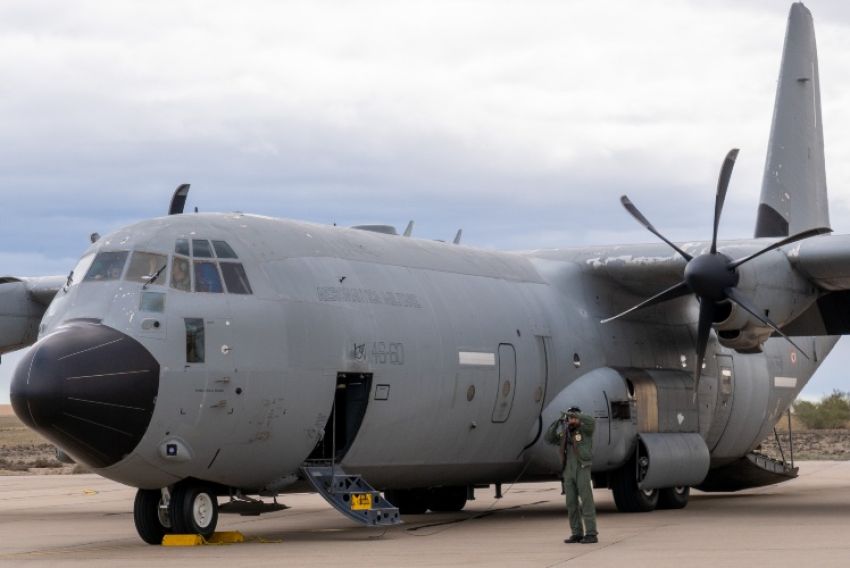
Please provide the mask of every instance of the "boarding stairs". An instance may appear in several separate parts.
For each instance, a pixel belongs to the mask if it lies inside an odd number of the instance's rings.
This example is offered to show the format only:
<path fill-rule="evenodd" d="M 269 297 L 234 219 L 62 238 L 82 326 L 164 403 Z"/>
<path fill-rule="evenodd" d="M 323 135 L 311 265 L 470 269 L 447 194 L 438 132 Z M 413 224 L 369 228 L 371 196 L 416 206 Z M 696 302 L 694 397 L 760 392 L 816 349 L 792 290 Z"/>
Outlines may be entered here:
<path fill-rule="evenodd" d="M 305 464 L 301 469 L 304 476 L 323 498 L 346 517 L 370 527 L 393 526 L 401 523 L 398 509 L 386 500 L 381 493 L 373 488 L 359 475 L 346 474 L 339 465 L 327 462 Z"/>

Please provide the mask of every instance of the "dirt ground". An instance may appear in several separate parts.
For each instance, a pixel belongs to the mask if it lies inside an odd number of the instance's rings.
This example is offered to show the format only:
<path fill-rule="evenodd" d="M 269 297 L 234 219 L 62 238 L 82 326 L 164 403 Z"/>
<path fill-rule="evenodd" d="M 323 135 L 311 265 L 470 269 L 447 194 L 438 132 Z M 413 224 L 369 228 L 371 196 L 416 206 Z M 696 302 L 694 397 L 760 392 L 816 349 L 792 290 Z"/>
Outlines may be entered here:
<path fill-rule="evenodd" d="M 73 464 L 64 464 L 57 459 L 55 447 L 36 433 L 30 430 L 19 421 L 8 405 L 0 405 L 0 475 L 86 473 L 85 467 Z M 850 429 L 830 430 L 804 430 L 797 420 L 792 417 L 793 447 L 789 446 L 787 418 L 783 418 L 777 426 L 777 437 L 772 436 L 763 442 L 759 451 L 777 459 L 783 458 L 790 460 L 793 451 L 793 460 L 850 460 Z"/>
<path fill-rule="evenodd" d="M 64 464 L 57 459 L 55 447 L 20 422 L 8 405 L 0 405 L 0 475 L 41 474 L 70 473 L 79 472 L 83 469 L 72 464 Z"/>

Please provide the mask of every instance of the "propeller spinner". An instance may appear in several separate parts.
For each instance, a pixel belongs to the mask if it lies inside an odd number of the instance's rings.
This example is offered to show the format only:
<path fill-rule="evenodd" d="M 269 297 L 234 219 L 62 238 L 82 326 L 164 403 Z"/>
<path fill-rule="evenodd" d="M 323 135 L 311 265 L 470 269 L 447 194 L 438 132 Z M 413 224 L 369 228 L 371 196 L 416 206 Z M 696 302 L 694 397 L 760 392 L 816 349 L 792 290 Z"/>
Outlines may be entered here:
<path fill-rule="evenodd" d="M 639 223 L 670 246 L 687 261 L 682 281 L 621 313 L 601 321 L 605 323 L 615 320 L 642 309 L 689 294 L 694 294 L 699 301 L 696 367 L 694 371 L 694 391 L 697 391 L 714 316 L 719 303 L 726 301 L 732 302 L 783 337 L 807 358 L 807 354 L 779 329 L 775 323 L 753 306 L 751 302 L 736 289 L 739 280 L 738 267 L 765 253 L 785 245 L 815 236 L 830 232 L 828 228 L 810 229 L 785 238 L 741 259 L 734 260 L 717 251 L 717 236 L 719 223 L 731 175 L 739 149 L 731 149 L 725 157 L 718 180 L 714 216 L 712 241 L 709 252 L 693 257 L 661 234 L 634 205 L 625 194 L 621 199 L 622 205 Z"/>

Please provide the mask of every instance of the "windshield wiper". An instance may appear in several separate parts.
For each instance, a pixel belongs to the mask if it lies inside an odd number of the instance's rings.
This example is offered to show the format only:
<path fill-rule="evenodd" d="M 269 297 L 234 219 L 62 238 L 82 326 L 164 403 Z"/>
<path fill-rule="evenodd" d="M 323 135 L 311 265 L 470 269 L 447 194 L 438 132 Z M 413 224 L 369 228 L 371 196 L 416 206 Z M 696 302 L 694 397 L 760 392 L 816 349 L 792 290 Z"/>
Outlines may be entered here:
<path fill-rule="evenodd" d="M 154 273 L 143 286 L 142 288 L 143 290 L 147 288 L 147 286 L 154 282 L 166 268 L 168 264 L 165 264 Z"/>
<path fill-rule="evenodd" d="M 64 286 L 63 287 L 63 292 L 66 292 L 73 282 L 74 270 L 71 270 L 66 280 L 66 282 Z"/>

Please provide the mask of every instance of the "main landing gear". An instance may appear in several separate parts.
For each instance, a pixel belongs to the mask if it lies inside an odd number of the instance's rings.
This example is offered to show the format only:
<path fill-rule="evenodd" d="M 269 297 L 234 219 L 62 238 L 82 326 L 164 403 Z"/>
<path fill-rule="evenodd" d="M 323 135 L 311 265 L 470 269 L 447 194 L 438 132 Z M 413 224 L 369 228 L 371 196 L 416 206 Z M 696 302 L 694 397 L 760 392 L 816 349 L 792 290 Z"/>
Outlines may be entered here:
<path fill-rule="evenodd" d="M 639 488 L 637 479 L 638 471 L 634 457 L 623 466 L 610 474 L 608 482 L 613 494 L 616 507 L 621 512 L 647 512 L 657 509 L 680 509 L 685 507 L 688 502 L 690 488 L 686 486 L 658 489 L 646 490 Z"/>
<path fill-rule="evenodd" d="M 216 493 L 208 486 L 187 480 L 174 486 L 172 490 L 153 490 L 139 489 L 134 502 L 134 520 L 137 531 L 142 540 L 150 544 L 160 544 L 165 534 L 198 534 L 208 539 L 215 530 L 218 518 L 218 503 Z"/>
<path fill-rule="evenodd" d="M 430 510 L 434 512 L 455 512 L 460 511 L 465 507 L 468 497 L 467 486 L 448 486 L 446 487 L 388 490 L 384 494 L 388 501 L 397 507 L 401 515 L 416 514 L 423 514 Z"/>

